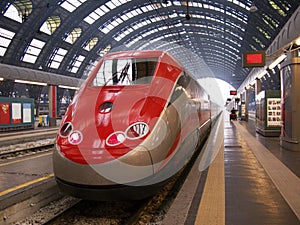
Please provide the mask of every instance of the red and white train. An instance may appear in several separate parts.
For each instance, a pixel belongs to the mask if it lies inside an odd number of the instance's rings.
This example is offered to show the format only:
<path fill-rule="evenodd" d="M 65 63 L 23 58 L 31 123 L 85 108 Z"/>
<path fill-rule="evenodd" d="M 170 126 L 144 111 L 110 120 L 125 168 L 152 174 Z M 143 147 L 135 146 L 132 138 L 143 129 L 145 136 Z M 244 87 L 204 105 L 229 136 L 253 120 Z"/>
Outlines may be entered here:
<path fill-rule="evenodd" d="M 70 195 L 85 199 L 102 200 L 139 199 L 152 195 L 187 163 L 197 148 L 203 141 L 209 132 L 212 120 L 218 113 L 217 106 L 210 102 L 209 97 L 195 79 L 187 73 L 180 63 L 165 51 L 126 51 L 108 54 L 100 60 L 98 64 L 75 96 L 63 119 L 57 136 L 56 147 L 53 156 L 54 173 L 58 184 L 62 191 Z"/>

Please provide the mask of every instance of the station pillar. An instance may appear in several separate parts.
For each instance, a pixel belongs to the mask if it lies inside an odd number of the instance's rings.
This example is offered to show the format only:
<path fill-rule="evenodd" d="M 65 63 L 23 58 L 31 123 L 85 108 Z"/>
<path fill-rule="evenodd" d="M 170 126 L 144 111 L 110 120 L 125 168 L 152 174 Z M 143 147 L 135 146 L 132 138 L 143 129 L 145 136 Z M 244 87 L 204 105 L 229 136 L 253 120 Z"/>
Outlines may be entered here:
<path fill-rule="evenodd" d="M 241 120 L 249 121 L 248 120 L 248 111 L 249 97 L 249 93 L 247 88 L 245 88 L 245 96 L 246 97 L 242 98 L 243 95 L 241 95 Z"/>
<path fill-rule="evenodd" d="M 49 126 L 56 126 L 57 110 L 57 86 L 51 85 L 48 87 L 49 105 Z"/>
<path fill-rule="evenodd" d="M 300 139 L 300 106 L 299 102 L 300 82 L 300 58 L 298 54 L 298 50 L 287 54 L 287 58 L 281 65 L 280 75 L 281 77 L 281 96 L 282 104 L 281 108 L 282 116 L 282 123 L 280 140 L 280 144 L 283 148 L 294 151 L 300 151 L 300 147 L 299 143 Z"/>
<path fill-rule="evenodd" d="M 261 80 L 257 78 L 256 77 L 255 90 L 255 96 L 257 96 L 261 91 Z"/>

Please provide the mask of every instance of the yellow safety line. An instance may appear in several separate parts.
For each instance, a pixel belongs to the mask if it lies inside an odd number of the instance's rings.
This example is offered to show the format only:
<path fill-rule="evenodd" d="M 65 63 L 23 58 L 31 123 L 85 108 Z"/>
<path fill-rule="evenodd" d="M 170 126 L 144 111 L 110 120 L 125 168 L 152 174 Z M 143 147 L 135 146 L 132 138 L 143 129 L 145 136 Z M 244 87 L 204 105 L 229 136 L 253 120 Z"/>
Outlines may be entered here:
<path fill-rule="evenodd" d="M 214 225 L 212 224 L 219 225 L 225 225 L 225 186 L 224 163 L 224 146 L 222 146 L 217 156 L 210 166 L 209 169 L 206 181 L 199 208 L 197 214 L 196 218 L 195 225 L 205 225 L 209 224 Z"/>
<path fill-rule="evenodd" d="M 53 177 L 55 175 L 52 173 L 47 176 L 36 179 L 22 184 L 16 186 L 5 190 L 5 191 L 0 192 L 0 197 L 5 195 L 9 193 L 17 190 L 28 186 L 34 184 L 48 179 Z"/>
<path fill-rule="evenodd" d="M 31 157 L 18 160 L 4 163 L 2 164 L 0 164 L 0 167 L 16 163 L 21 162 L 28 160 L 37 158 L 45 156 L 50 155 L 53 153 L 51 152 L 49 153 L 47 153 L 36 156 Z"/>

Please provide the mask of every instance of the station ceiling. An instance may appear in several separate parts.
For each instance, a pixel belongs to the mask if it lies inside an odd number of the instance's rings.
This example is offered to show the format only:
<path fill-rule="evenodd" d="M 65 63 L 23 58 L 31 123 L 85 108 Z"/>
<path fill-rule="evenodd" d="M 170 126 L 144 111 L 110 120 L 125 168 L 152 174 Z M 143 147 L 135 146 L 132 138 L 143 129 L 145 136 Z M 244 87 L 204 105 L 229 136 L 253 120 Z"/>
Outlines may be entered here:
<path fill-rule="evenodd" d="M 129 49 L 161 49 L 168 50 L 185 65 L 196 78 L 214 76 L 223 80 L 238 88 L 251 69 L 242 67 L 242 53 L 246 51 L 266 50 L 276 36 L 300 4 L 300 0 L 192 0 L 188 1 L 170 0 L 55 0 L 48 1 L 41 0 L 1 0 L 0 5 L 1 12 L 0 19 L 0 63 L 29 68 L 84 79 L 100 58 L 108 52 Z"/>

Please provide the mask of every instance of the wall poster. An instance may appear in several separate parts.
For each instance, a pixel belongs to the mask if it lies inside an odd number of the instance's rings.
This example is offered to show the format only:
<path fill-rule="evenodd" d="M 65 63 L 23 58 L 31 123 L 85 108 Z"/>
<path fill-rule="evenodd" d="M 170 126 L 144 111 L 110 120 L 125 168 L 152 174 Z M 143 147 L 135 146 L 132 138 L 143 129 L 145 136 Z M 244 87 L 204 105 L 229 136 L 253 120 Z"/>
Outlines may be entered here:
<path fill-rule="evenodd" d="M 32 121 L 31 114 L 31 104 L 29 103 L 23 103 L 23 123 L 30 123 Z"/>
<path fill-rule="evenodd" d="M 270 127 L 276 127 L 281 126 L 281 98 L 268 98 L 267 101 L 267 126 Z"/>
<path fill-rule="evenodd" d="M 15 124 L 21 123 L 21 103 L 12 103 L 12 123 Z"/>
<path fill-rule="evenodd" d="M 3 102 L 1 103 L 0 104 L 0 125 L 3 124 L 10 124 L 10 103 L 8 102 Z"/>

